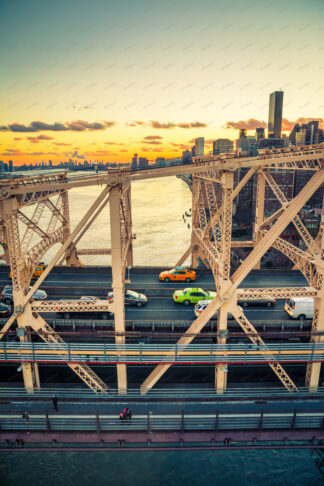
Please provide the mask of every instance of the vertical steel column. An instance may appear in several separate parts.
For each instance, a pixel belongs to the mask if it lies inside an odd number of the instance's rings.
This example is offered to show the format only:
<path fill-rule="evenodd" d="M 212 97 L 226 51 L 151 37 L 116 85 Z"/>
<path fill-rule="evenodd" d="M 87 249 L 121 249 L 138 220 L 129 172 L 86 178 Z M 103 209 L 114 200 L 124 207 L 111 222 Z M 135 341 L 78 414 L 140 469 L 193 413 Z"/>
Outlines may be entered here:
<path fill-rule="evenodd" d="M 234 176 L 233 172 L 224 172 L 221 177 L 222 191 L 221 237 L 220 248 L 219 281 L 220 295 L 224 302 L 218 312 L 218 322 L 217 327 L 218 335 L 217 344 L 226 344 L 227 332 L 227 319 L 229 307 L 226 297 L 226 293 L 231 285 L 230 276 L 230 260 L 232 229 L 232 217 L 233 199 L 232 194 L 233 190 Z M 215 387 L 218 393 L 223 393 L 226 388 L 227 382 L 227 366 L 221 365 L 216 365 L 215 372 Z"/>
<path fill-rule="evenodd" d="M 19 336 L 20 342 L 28 342 L 28 338 L 25 334 L 25 329 L 28 324 L 24 310 L 23 305 L 25 294 L 27 293 L 30 280 L 30 276 L 26 267 L 21 250 L 20 238 L 17 215 L 18 203 L 16 199 L 2 201 L 1 208 L 1 217 L 5 222 L 8 239 L 8 245 L 13 289 L 14 311 L 18 313 L 17 318 L 17 322 L 19 330 Z M 37 363 L 30 363 L 22 362 L 22 368 L 24 384 L 27 392 L 33 393 L 35 388 L 40 388 L 40 383 Z"/>
<path fill-rule="evenodd" d="M 318 295 L 314 300 L 314 312 L 312 326 L 312 333 L 324 332 L 324 279 L 323 275 L 324 253 L 324 233 L 323 229 L 324 223 L 324 198 L 323 196 L 322 207 L 321 222 L 319 230 L 320 246 L 320 254 L 316 260 L 320 267 L 316 270 L 322 274 L 319 280 L 321 289 L 320 287 Z M 311 362 L 307 364 L 305 385 L 309 387 L 309 391 L 317 391 L 321 369 L 321 362 Z M 311 341 L 317 343 L 324 343 L 324 335 L 312 335 Z"/>
<path fill-rule="evenodd" d="M 111 189 L 110 194 L 109 207 L 110 205 L 110 222 L 111 242 L 112 279 L 113 297 L 114 301 L 113 306 L 114 310 L 115 332 L 115 340 L 116 344 L 125 344 L 125 320 L 124 297 L 124 278 L 122 254 L 121 213 L 120 215 L 121 193 L 121 189 L 119 185 Z M 118 389 L 120 394 L 124 394 L 127 393 L 127 372 L 125 364 L 117 364 L 117 371 Z"/>
<path fill-rule="evenodd" d="M 132 221 L 131 200 L 131 185 L 129 182 L 129 187 L 127 190 L 126 196 L 127 200 L 127 216 L 126 220 L 127 228 L 127 233 L 129 240 L 127 252 L 126 257 L 126 263 L 127 267 L 132 267 L 133 265 L 133 240 Z"/>
<path fill-rule="evenodd" d="M 62 209 L 64 220 L 63 226 L 64 228 L 64 239 L 63 244 L 70 235 L 71 231 L 70 226 L 70 217 L 69 202 L 68 189 L 61 191 L 62 205 Z M 79 266 L 83 266 L 77 255 L 76 251 L 76 247 L 72 243 L 67 249 L 65 253 L 66 260 L 66 264 L 69 266 L 75 267 Z"/>
<path fill-rule="evenodd" d="M 198 247 L 195 243 L 194 232 L 195 229 L 199 229 L 199 223 L 198 206 L 200 187 L 200 182 L 198 176 L 197 178 L 193 173 L 192 178 L 192 224 L 191 247 L 191 268 L 197 268 L 198 252 Z"/>
<path fill-rule="evenodd" d="M 262 237 L 259 231 L 260 226 L 263 224 L 264 218 L 265 191 L 265 179 L 261 168 L 259 168 L 257 172 L 257 183 L 256 200 L 255 219 L 253 231 L 253 239 L 256 245 Z M 261 258 L 257 263 L 254 268 L 259 270 L 261 266 Z"/>

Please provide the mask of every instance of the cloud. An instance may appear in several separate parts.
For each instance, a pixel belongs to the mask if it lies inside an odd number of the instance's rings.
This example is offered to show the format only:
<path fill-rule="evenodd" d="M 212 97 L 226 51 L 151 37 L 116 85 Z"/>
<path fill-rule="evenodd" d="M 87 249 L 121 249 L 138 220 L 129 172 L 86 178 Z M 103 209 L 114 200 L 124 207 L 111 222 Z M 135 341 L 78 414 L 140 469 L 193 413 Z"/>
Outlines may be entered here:
<path fill-rule="evenodd" d="M 202 128 L 207 127 L 207 124 L 203 123 L 196 121 L 198 122 L 186 123 L 179 123 L 177 126 L 180 128 L 188 129 L 193 128 Z"/>
<path fill-rule="evenodd" d="M 57 122 L 50 124 L 44 122 L 38 121 L 31 122 L 29 126 L 22 124 L 16 123 L 10 124 L 6 126 L 0 126 L 0 131 L 25 132 L 53 131 L 89 131 L 104 130 L 113 126 L 117 123 L 113 121 L 89 122 L 82 120 L 76 120 L 69 122 L 61 123 Z"/>
<path fill-rule="evenodd" d="M 15 137 L 14 140 L 18 141 L 23 140 L 23 138 Z"/>
<path fill-rule="evenodd" d="M 154 145 L 161 145 L 162 143 L 162 142 L 154 140 L 148 140 L 150 141 L 142 140 L 141 144 L 142 143 Z"/>
<path fill-rule="evenodd" d="M 263 121 L 257 120 L 252 118 L 245 121 L 239 121 L 237 122 L 229 121 L 225 124 L 227 129 L 241 129 L 254 130 L 259 127 L 267 128 L 267 123 Z M 324 118 L 312 118 L 300 117 L 295 121 L 291 121 L 285 118 L 282 119 L 282 131 L 291 131 L 296 123 L 302 124 L 307 123 L 314 120 L 318 120 L 320 128 L 324 128 Z"/>
<path fill-rule="evenodd" d="M 163 137 L 161 136 L 155 135 L 152 135 L 144 137 L 144 140 L 156 140 L 163 139 Z"/>
<path fill-rule="evenodd" d="M 84 159 L 85 158 L 84 156 L 79 154 L 77 150 L 76 150 L 72 153 L 71 157 L 80 159 Z"/>
<path fill-rule="evenodd" d="M 179 143 L 171 143 L 171 145 L 179 149 L 184 150 L 189 149 L 190 147 L 189 143 L 188 145 L 187 145 Z"/>
<path fill-rule="evenodd" d="M 36 137 L 26 137 L 26 139 L 30 141 L 32 143 L 39 143 L 40 140 L 54 140 L 54 138 L 46 135 L 40 135 Z"/>
<path fill-rule="evenodd" d="M 104 142 L 104 144 L 111 145 L 125 145 L 123 143 L 111 142 Z"/>
<path fill-rule="evenodd" d="M 126 126 L 131 127 L 144 126 L 145 124 L 145 122 L 143 121 L 133 121 L 129 122 L 126 122 Z"/>
<path fill-rule="evenodd" d="M 174 123 L 170 122 L 164 123 L 159 123 L 161 122 L 151 120 L 151 127 L 157 129 L 171 129 L 176 127 L 184 129 L 199 128 L 207 127 L 207 124 L 201 122 L 195 121 L 197 122 L 181 123 Z"/>
<path fill-rule="evenodd" d="M 120 152 L 128 152 L 128 150 L 126 149 L 121 149 Z"/>
<path fill-rule="evenodd" d="M 294 122 L 289 120 L 285 118 L 282 119 L 282 131 L 290 131 L 293 129 L 294 125 L 298 123 L 299 124 L 308 123 L 315 120 L 315 121 L 319 121 L 319 127 L 323 129 L 324 129 L 324 119 L 322 118 L 310 118 L 300 117 Z"/>
<path fill-rule="evenodd" d="M 55 144 L 54 142 L 54 145 L 59 146 L 71 146 L 71 144 L 67 143 L 60 142 L 56 142 Z"/>
<path fill-rule="evenodd" d="M 238 129 L 255 130 L 255 129 L 260 127 L 265 128 L 267 127 L 267 124 L 263 121 L 258 120 L 251 118 L 246 121 L 237 121 L 239 122 L 230 121 L 226 122 L 226 128 L 229 129 Z"/>
<path fill-rule="evenodd" d="M 7 149 L 6 151 L 0 154 L 0 155 L 5 156 L 38 156 L 53 155 L 57 155 L 57 153 L 55 152 L 23 152 L 18 149 Z"/>

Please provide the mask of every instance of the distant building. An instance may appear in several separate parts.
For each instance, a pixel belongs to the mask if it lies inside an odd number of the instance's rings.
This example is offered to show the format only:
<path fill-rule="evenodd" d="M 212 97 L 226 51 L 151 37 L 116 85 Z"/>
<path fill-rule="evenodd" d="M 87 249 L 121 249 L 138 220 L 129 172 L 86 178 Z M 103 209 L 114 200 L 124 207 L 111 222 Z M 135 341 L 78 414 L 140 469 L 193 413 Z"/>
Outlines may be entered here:
<path fill-rule="evenodd" d="M 217 139 L 213 141 L 213 155 L 217 155 L 223 153 L 229 153 L 233 151 L 233 141 L 229 139 Z"/>
<path fill-rule="evenodd" d="M 257 128 L 256 129 L 256 141 L 259 142 L 259 140 L 260 140 L 264 138 L 265 138 L 265 129 L 261 127 Z"/>
<path fill-rule="evenodd" d="M 318 120 L 313 120 L 311 122 L 299 125 L 300 124 L 295 124 L 295 125 L 291 132 L 289 136 L 290 143 L 294 145 L 301 145 L 305 144 L 307 145 L 316 144 L 324 141 L 324 131 L 319 128 L 319 124 Z"/>
<path fill-rule="evenodd" d="M 133 159 L 132 157 L 131 170 L 136 170 L 138 167 L 138 154 L 134 154 Z"/>
<path fill-rule="evenodd" d="M 148 159 L 143 157 L 140 157 L 139 159 L 138 168 L 141 169 L 147 169 L 148 167 Z"/>
<path fill-rule="evenodd" d="M 191 162 L 191 154 L 189 150 L 184 150 L 182 153 L 182 161 L 185 162 Z"/>
<path fill-rule="evenodd" d="M 248 139 L 246 133 L 247 133 L 246 129 L 240 129 L 239 134 L 239 139 L 235 140 L 235 151 L 245 155 L 248 155 L 249 149 L 249 144 Z"/>
<path fill-rule="evenodd" d="M 276 91 L 270 94 L 269 105 L 268 129 L 268 138 L 272 138 L 279 139 L 281 138 L 282 114 L 283 106 L 283 91 Z"/>
<path fill-rule="evenodd" d="M 192 146 L 191 149 L 191 157 L 195 157 L 196 153 L 196 149 L 195 146 Z"/>
<path fill-rule="evenodd" d="M 155 161 L 155 165 L 158 167 L 165 167 L 166 163 L 165 158 L 163 157 L 157 157 Z"/>
<path fill-rule="evenodd" d="M 303 128 L 297 132 L 295 136 L 295 145 L 306 145 L 306 140 L 307 130 L 304 128 Z"/>
<path fill-rule="evenodd" d="M 203 157 L 204 155 L 204 137 L 199 137 L 195 139 L 195 156 L 198 157 Z"/>
<path fill-rule="evenodd" d="M 270 138 L 266 139 L 262 139 L 260 140 L 258 145 L 259 147 L 259 149 L 272 148 L 277 148 L 284 147 L 285 145 L 285 140 L 282 138 Z"/>
<path fill-rule="evenodd" d="M 13 172 L 13 161 L 11 160 L 9 160 L 9 172 Z"/>

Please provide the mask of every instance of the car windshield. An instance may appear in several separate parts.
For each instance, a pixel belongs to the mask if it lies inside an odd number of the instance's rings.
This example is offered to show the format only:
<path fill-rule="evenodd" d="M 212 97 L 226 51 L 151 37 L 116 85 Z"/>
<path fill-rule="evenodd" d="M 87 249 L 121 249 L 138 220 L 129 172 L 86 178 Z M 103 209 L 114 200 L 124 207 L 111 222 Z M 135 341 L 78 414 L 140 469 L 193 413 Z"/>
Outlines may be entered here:
<path fill-rule="evenodd" d="M 129 297 L 136 298 L 140 295 L 139 294 L 131 290 L 127 290 L 126 293 L 126 295 Z"/>
<path fill-rule="evenodd" d="M 175 269 L 173 269 L 169 271 L 169 274 L 173 274 L 175 271 Z"/>
<path fill-rule="evenodd" d="M 293 299 L 289 299 L 288 302 L 288 306 L 292 308 L 294 308 L 295 303 Z"/>

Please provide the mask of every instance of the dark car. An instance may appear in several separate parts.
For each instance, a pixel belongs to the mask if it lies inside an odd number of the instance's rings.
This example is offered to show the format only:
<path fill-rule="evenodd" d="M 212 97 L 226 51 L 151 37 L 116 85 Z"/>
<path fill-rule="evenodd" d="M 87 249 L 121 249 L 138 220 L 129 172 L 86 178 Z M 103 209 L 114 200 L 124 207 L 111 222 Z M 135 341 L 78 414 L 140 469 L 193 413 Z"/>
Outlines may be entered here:
<path fill-rule="evenodd" d="M 263 305 L 269 307 L 271 307 L 275 305 L 276 303 L 276 299 L 269 297 L 263 297 L 265 298 L 255 299 L 240 299 L 238 302 L 238 304 L 244 307 L 252 306 L 257 305 Z"/>
<path fill-rule="evenodd" d="M 143 294 L 130 290 L 126 290 L 125 293 L 124 300 L 125 298 L 125 305 L 132 305 L 140 307 L 146 305 L 147 303 L 147 297 Z M 113 299 L 113 292 L 109 292 L 107 297 L 108 301 Z"/>
<path fill-rule="evenodd" d="M 95 319 L 99 318 L 105 320 L 107 320 L 114 315 L 112 312 L 99 310 L 97 311 L 87 311 L 81 310 L 79 311 L 57 311 L 57 314 L 65 319 L 81 318 L 85 318 Z M 100 299 L 99 297 L 89 296 L 82 296 L 79 301 L 90 301 L 95 302 Z M 65 302 L 74 301 L 75 303 L 75 299 L 61 299 Z"/>
<path fill-rule="evenodd" d="M 7 317 L 11 315 L 11 308 L 10 306 L 3 303 L 0 303 L 0 318 Z"/>
<path fill-rule="evenodd" d="M 13 287 L 10 285 L 6 285 L 0 295 L 1 299 L 5 304 L 10 305 L 13 303 Z M 38 300 L 44 300 L 47 298 L 47 294 L 44 290 L 37 289 L 33 295 L 33 299 Z M 29 287 L 30 291 L 31 287 Z"/>

